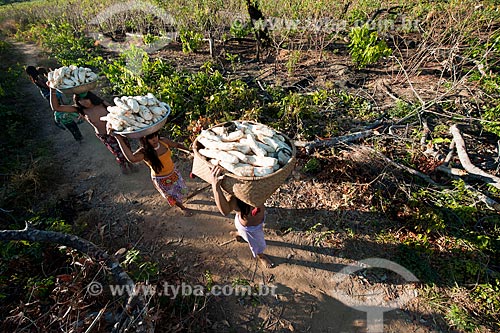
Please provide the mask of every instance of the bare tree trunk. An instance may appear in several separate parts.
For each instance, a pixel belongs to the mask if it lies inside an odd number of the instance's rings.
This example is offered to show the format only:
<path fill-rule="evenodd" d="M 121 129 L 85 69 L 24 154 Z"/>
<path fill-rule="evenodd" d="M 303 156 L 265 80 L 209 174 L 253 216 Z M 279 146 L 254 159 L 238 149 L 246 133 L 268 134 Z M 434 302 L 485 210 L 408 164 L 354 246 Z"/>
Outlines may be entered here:
<path fill-rule="evenodd" d="M 271 40 L 268 29 L 264 21 L 265 18 L 261 10 L 260 10 L 258 2 L 254 0 L 247 0 L 246 2 L 248 13 L 250 17 L 250 25 L 254 28 L 256 40 L 256 60 L 260 62 L 260 56 L 262 47 L 267 47 L 271 44 Z"/>

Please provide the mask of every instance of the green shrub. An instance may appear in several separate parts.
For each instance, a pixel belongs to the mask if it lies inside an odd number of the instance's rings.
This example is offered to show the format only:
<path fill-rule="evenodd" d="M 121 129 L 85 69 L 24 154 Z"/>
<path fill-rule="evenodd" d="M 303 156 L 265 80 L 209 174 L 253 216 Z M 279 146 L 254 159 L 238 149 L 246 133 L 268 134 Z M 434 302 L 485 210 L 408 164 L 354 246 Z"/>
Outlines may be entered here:
<path fill-rule="evenodd" d="M 462 307 L 455 304 L 451 304 L 450 308 L 445 316 L 447 320 L 449 320 L 453 326 L 457 328 L 466 332 L 474 332 L 476 325 L 475 321 L 470 315 L 467 310 Z"/>
<path fill-rule="evenodd" d="M 500 279 L 496 278 L 495 280 L 490 283 L 480 284 L 473 289 L 471 293 L 472 300 L 477 304 L 478 304 L 483 313 L 487 314 L 488 318 L 483 318 L 486 320 L 497 323 L 497 328 L 500 328 Z"/>
<path fill-rule="evenodd" d="M 253 30 L 251 25 L 245 23 L 240 20 L 234 20 L 231 25 L 230 28 L 230 35 L 238 38 L 242 38 L 248 36 L 252 31 Z"/>
<path fill-rule="evenodd" d="M 349 46 L 351 58 L 358 68 L 363 68 L 368 65 L 376 63 L 381 57 L 392 55 L 392 50 L 387 45 L 385 41 L 379 39 L 378 32 L 369 30 L 369 25 L 366 24 L 360 27 L 353 27 L 349 34 L 350 40 Z"/>
<path fill-rule="evenodd" d="M 202 42 L 203 36 L 201 33 L 190 30 L 181 29 L 179 36 L 182 44 L 182 49 L 184 53 L 188 53 L 195 52 L 200 49 L 201 45 L 202 47 Z"/>
<path fill-rule="evenodd" d="M 388 115 L 392 118 L 403 118 L 407 116 L 415 110 L 415 107 L 413 106 L 409 103 L 400 99 L 398 99 L 397 101 L 396 99 L 396 104 L 392 108 L 388 110 Z"/>
<path fill-rule="evenodd" d="M 59 63 L 66 66 L 72 64 L 79 66 L 84 65 L 87 63 L 97 55 L 96 51 L 97 51 L 93 40 L 84 36 L 73 28 L 69 23 L 57 23 L 49 21 L 41 32 L 41 41 L 43 46 L 49 50 L 51 56 L 55 57 Z"/>
<path fill-rule="evenodd" d="M 309 174 L 317 174 L 320 170 L 321 172 L 321 164 L 320 162 L 317 158 L 313 157 L 306 162 L 306 163 L 303 168 L 304 173 Z"/>

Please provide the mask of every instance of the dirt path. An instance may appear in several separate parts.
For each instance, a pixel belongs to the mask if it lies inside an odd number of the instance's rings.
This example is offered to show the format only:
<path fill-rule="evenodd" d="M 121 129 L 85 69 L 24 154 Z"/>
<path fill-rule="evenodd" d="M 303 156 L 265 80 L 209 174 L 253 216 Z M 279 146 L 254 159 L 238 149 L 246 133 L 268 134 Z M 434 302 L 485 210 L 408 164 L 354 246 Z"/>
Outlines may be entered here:
<path fill-rule="evenodd" d="M 366 332 L 366 313 L 347 307 L 336 299 L 332 286 L 332 280 L 337 273 L 354 261 L 341 251 L 311 246 L 311 241 L 305 233 L 291 232 L 283 235 L 276 231 L 283 219 L 295 219 L 293 211 L 270 206 L 266 227 L 268 246 L 267 252 L 278 266 L 270 271 L 257 266 L 246 244 L 232 243 L 229 233 L 233 228 L 232 217 L 224 217 L 219 214 L 213 202 L 210 189 L 201 191 L 190 199 L 186 205 L 196 211 L 195 216 L 188 218 L 180 216 L 163 201 L 151 184 L 148 168 L 141 165 L 140 172 L 129 175 L 122 175 L 113 157 L 94 135 L 93 130 L 88 124 L 79 125 L 85 140 L 80 144 L 75 142 L 69 132 L 58 129 L 50 119 L 52 114 L 48 106 L 33 85 L 26 85 L 28 97 L 24 106 L 31 109 L 44 128 L 45 137 L 54 143 L 56 153 L 53 159 L 60 165 L 61 175 L 67 176 L 67 183 L 59 187 L 58 195 L 62 197 L 75 194 L 91 208 L 87 214 L 97 217 L 92 240 L 98 242 L 105 232 L 116 242 L 116 250 L 132 241 L 139 247 L 147 247 L 151 254 L 159 258 L 170 258 L 175 255 L 176 259 L 193 278 L 198 279 L 208 270 L 217 285 L 226 285 L 238 279 L 245 279 L 256 285 L 263 283 L 276 286 L 276 296 L 262 296 L 257 305 L 248 299 L 241 300 L 234 296 L 220 297 L 214 303 L 219 317 L 213 328 L 218 331 L 270 331 L 285 332 L 292 331 L 325 332 Z M 399 309 L 385 313 L 384 332 L 430 332 L 415 316 Z M 192 161 L 185 156 L 179 156 L 177 164 L 192 193 L 207 185 L 200 180 L 193 180 L 188 177 Z M 34 47 L 22 44 L 15 45 L 26 57 L 25 64 L 39 64 L 45 61 Z M 362 282 L 348 276 L 349 293 L 353 295 L 365 291 Z M 394 286 L 385 287 L 385 291 Z"/>

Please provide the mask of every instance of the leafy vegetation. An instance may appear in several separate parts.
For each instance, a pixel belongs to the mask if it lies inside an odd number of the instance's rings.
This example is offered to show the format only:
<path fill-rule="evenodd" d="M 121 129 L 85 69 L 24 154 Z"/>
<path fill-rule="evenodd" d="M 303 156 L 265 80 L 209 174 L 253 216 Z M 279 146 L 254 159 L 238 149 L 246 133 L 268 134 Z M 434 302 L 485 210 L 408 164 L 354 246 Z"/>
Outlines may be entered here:
<path fill-rule="evenodd" d="M 379 39 L 378 32 L 370 30 L 369 26 L 366 24 L 360 27 L 353 27 L 350 33 L 350 42 L 349 47 L 353 62 L 360 68 L 366 67 L 368 65 L 376 63 L 380 58 L 388 56 L 392 54 L 392 50 L 387 45 L 385 41 Z"/>
<path fill-rule="evenodd" d="M 50 176 L 54 173 L 54 166 L 50 161 L 50 145 L 32 135 L 37 132 L 38 127 L 33 125 L 33 119 L 18 111 L 17 106 L 24 97 L 17 83 L 23 80 L 23 68 L 12 62 L 11 57 L 14 51 L 9 44 L 3 41 L 0 53 L 2 68 L 0 72 L 2 87 L 2 93 L 0 97 L 0 120 L 2 125 L 1 136 L 2 140 L 0 170 L 2 177 L 0 185 L 0 224 L 3 229 L 21 229 L 25 227 L 20 221 L 28 221 L 39 229 L 74 233 L 78 232 L 59 215 L 55 213 L 57 205 L 40 200 L 48 190 L 57 185 L 57 180 Z M 23 308 L 27 318 L 41 309 L 35 304 L 41 303 L 45 309 L 55 302 L 51 297 L 55 288 L 60 286 L 59 275 L 66 269 L 72 270 L 69 264 L 75 257 L 66 249 L 59 249 L 51 245 L 22 241 L 16 242 L 12 241 L 0 243 L 0 299 L 2 331 L 14 331 L 17 327 L 26 325 L 23 318 L 8 316 L 18 305 L 17 298 L 22 297 L 29 303 Z M 10 206 L 14 209 L 5 209 Z"/>
<path fill-rule="evenodd" d="M 391 74 L 397 84 L 411 84 L 411 78 L 421 78 L 422 64 L 442 65 L 442 70 L 436 78 L 436 96 L 423 97 L 412 87 L 411 96 L 391 96 L 393 104 L 386 110 L 375 103 L 372 95 L 356 93 L 337 83 L 327 82 L 323 87 L 309 90 L 272 85 L 260 86 L 258 81 L 229 76 L 224 66 L 228 62 L 234 75 L 243 64 L 237 53 L 224 52 L 223 57 L 207 62 L 197 70 L 178 68 L 172 60 L 152 56 L 138 46 L 117 55 L 108 54 L 84 33 L 88 21 L 114 1 L 103 1 L 97 6 L 88 1 L 81 1 L 75 11 L 65 11 L 55 21 L 53 13 L 61 13 L 53 1 L 41 1 L 0 8 L 0 16 L 16 21 L 10 25 L 18 38 L 39 43 L 62 65 L 72 64 L 92 66 L 107 78 L 107 95 L 139 95 L 152 92 L 172 106 L 173 114 L 167 129 L 175 139 L 189 139 L 208 124 L 242 118 L 256 120 L 282 130 L 294 139 L 307 140 L 348 134 L 352 129 L 374 124 L 378 120 L 390 118 L 394 125 L 386 137 L 370 141 L 377 150 L 406 165 L 436 176 L 435 167 L 427 159 L 419 160 L 420 152 L 413 141 L 423 133 L 415 124 L 425 116 L 436 123 L 431 134 L 430 146 L 439 147 L 449 145 L 448 120 L 467 120 L 473 129 L 500 135 L 499 76 L 500 33 L 493 23 L 499 20 L 498 1 L 468 1 L 413 2 L 397 8 L 397 14 L 384 9 L 392 7 L 388 2 L 359 1 L 349 7 L 334 1 L 270 1 L 259 3 L 267 18 L 286 17 L 290 29 L 271 30 L 275 55 L 288 54 L 282 63 L 276 62 L 276 68 L 282 66 L 291 78 L 297 73 L 310 45 L 320 52 L 349 56 L 357 69 L 375 64 L 388 55 L 399 65 Z M 425 285 L 426 299 L 443 317 L 449 328 L 465 332 L 500 330 L 500 306 L 499 263 L 500 220 L 463 181 L 446 181 L 446 191 L 412 180 L 407 183 L 385 175 L 385 171 L 373 178 L 358 176 L 357 183 L 370 190 L 370 210 L 390 217 L 393 224 L 384 225 L 371 236 L 379 244 L 393 244 L 391 258 L 412 271 Z M 1 160 L 0 167 L 3 178 L 1 207 L 23 206 L 30 213 L 28 217 L 41 228 L 78 232 L 68 222 L 47 212 L 35 212 L 34 204 L 48 181 L 45 157 L 50 148 L 39 144 L 34 148 L 33 159 L 15 149 L 18 137 L 30 137 L 29 120 L 9 107 L 17 97 L 14 85 L 22 74 L 22 68 L 13 64 L 0 73 L 0 121 L 5 128 L 0 132 L 0 154 L 12 157 Z M 179 1 L 154 1 L 158 7 L 167 9 L 176 18 L 180 44 L 183 52 L 192 54 L 204 49 L 203 39 L 211 35 L 221 39 L 227 38 L 226 34 L 240 38 L 249 36 L 253 29 L 241 20 L 228 20 L 223 9 L 233 10 L 242 17 L 246 9 L 237 1 L 200 1 L 189 10 Z M 32 269 L 48 250 L 59 255 L 53 266 L 66 265 L 72 253 L 24 243 L 2 244 L 0 296 L 7 303 L 17 293 L 47 302 L 59 282 L 56 275 L 20 276 L 22 265 L 12 263 L 18 259 Z M 287 232 L 305 230 L 313 237 L 313 246 L 327 246 L 341 229 L 349 240 L 355 238 L 357 231 L 349 226 L 333 226 L 315 221 L 301 226 L 283 224 Z M 110 21 L 100 27 L 105 32 L 144 31 L 144 44 L 155 43 L 163 33 L 149 28 L 160 20 L 152 14 L 144 21 L 124 20 Z M 145 259 L 138 249 L 129 249 L 123 264 L 136 279 L 157 277 L 162 272 L 157 263 Z M 324 158 L 311 157 L 301 162 L 303 176 L 320 180 L 335 168 L 336 155 L 333 151 Z M 317 30 L 312 34 L 301 18 L 322 19 L 325 12 L 349 25 L 338 31 Z M 386 20 L 393 20 L 398 33 L 391 36 L 384 30 L 376 30 L 367 22 L 378 10 Z M 355 199 L 352 179 L 343 178 L 338 174 L 346 198 Z M 363 172 L 371 166 L 355 165 L 344 173 Z M 412 38 L 418 34 L 417 46 L 401 43 L 398 39 Z M 498 189 L 482 188 L 482 192 L 498 200 Z M 398 26 L 401 15 L 420 23 Z M 409 136 L 396 131 L 398 126 L 415 129 Z M 10 52 L 8 43 L 0 42 L 0 54 Z M 189 307 L 200 301 L 193 298 L 178 306 Z M 13 217 L 3 211 L 6 220 L 22 220 L 26 215 Z M 209 286 L 214 281 L 209 271 L 205 277 Z M 465 90 L 475 92 L 465 96 L 466 102 L 460 102 Z M 403 143 L 398 146 L 393 139 L 399 137 Z"/>

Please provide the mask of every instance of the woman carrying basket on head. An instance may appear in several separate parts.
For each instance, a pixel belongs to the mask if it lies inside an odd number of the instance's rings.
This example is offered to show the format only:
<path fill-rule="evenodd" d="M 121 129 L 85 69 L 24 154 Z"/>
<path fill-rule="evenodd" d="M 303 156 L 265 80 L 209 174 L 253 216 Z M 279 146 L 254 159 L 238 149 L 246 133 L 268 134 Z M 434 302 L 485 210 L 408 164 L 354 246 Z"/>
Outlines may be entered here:
<path fill-rule="evenodd" d="M 225 216 L 232 211 L 236 211 L 235 218 L 235 225 L 237 232 L 232 232 L 231 235 L 235 236 L 236 240 L 240 242 L 247 242 L 254 258 L 257 258 L 266 268 L 273 268 L 275 265 L 268 256 L 264 254 L 266 244 L 264 236 L 263 225 L 266 215 L 265 206 L 253 207 L 247 204 L 234 196 L 227 199 L 224 194 L 221 187 L 222 175 L 221 177 L 222 168 L 218 166 L 213 166 L 211 173 L 211 180 L 214 197 L 217 206 L 220 212 Z"/>
<path fill-rule="evenodd" d="M 78 127 L 79 121 L 79 114 L 75 112 L 62 112 L 54 111 L 54 124 L 63 130 L 69 130 L 77 142 L 82 142 L 83 137 Z M 50 88 L 47 84 L 47 70 L 42 67 L 27 66 L 25 70 L 29 77 L 32 83 L 38 87 L 41 95 L 50 102 Z M 56 92 L 56 96 L 60 104 L 68 104 L 67 100 L 67 96 L 63 95 L 62 93 Z"/>
<path fill-rule="evenodd" d="M 51 106 L 54 111 L 65 112 L 77 112 L 94 128 L 96 137 L 100 140 L 115 157 L 116 160 L 120 167 L 123 174 L 128 174 L 130 170 L 135 173 L 136 169 L 127 160 L 123 154 L 115 138 L 107 133 L 106 127 L 107 123 L 100 119 L 109 113 L 107 107 L 109 104 L 99 97 L 91 92 L 89 92 L 78 94 L 73 94 L 75 105 L 61 105 L 56 95 L 56 90 L 50 87 L 50 98 Z M 125 140 L 126 144 L 128 144 L 128 140 Z"/>
<path fill-rule="evenodd" d="M 115 136 L 123 153 L 129 162 L 134 163 L 145 162 L 151 170 L 151 178 L 154 185 L 158 191 L 167 201 L 170 206 L 176 206 L 182 211 L 185 216 L 192 216 L 192 211 L 183 205 L 183 200 L 188 191 L 188 189 L 181 174 L 177 171 L 172 160 L 171 148 L 176 148 L 187 149 L 183 144 L 171 141 L 164 137 L 160 137 L 158 131 L 141 138 L 140 139 L 140 148 L 133 153 L 130 148 L 125 142 L 125 138 L 119 134 Z"/>

